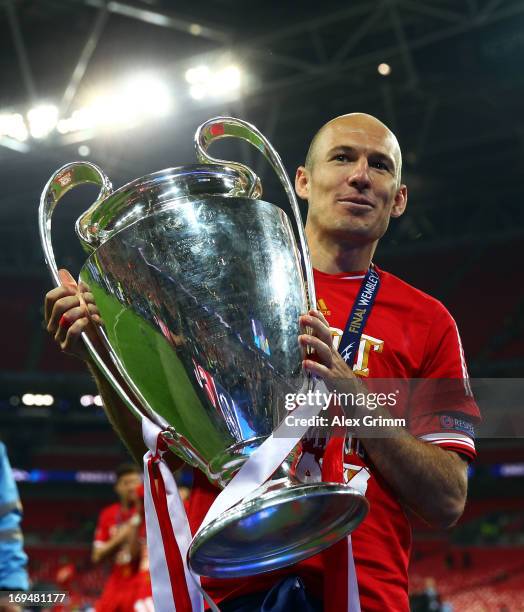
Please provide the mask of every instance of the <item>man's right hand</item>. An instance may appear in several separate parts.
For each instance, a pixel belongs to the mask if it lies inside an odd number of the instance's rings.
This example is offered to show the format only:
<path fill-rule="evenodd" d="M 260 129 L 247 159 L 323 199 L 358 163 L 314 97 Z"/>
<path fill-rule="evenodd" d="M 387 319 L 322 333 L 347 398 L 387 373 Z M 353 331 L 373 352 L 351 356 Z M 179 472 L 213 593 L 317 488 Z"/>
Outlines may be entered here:
<path fill-rule="evenodd" d="M 87 362 L 89 361 L 89 356 L 86 348 L 81 338 L 81 333 L 85 331 L 96 344 L 100 346 L 92 321 L 101 323 L 100 314 L 88 286 L 82 282 L 78 285 L 72 276 L 67 270 L 61 269 L 59 275 L 62 285 L 48 292 L 45 297 L 45 321 L 47 330 L 52 336 L 63 352 L 73 355 Z"/>

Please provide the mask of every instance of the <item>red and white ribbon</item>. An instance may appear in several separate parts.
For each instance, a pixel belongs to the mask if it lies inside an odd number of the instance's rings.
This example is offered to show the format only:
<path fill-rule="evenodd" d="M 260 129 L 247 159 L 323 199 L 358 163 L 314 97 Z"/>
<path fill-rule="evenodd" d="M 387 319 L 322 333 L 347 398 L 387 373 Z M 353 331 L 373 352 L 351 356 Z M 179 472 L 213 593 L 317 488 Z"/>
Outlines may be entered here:
<path fill-rule="evenodd" d="M 144 457 L 144 500 L 148 549 L 150 561 L 150 571 L 155 612 L 202 612 L 204 608 L 198 577 L 192 578 L 187 562 L 187 554 L 192 538 L 187 516 L 172 473 L 162 459 L 163 452 L 169 452 L 160 434 L 161 429 L 144 416 L 142 426 L 144 440 L 149 450 Z"/>
<path fill-rule="evenodd" d="M 334 610 L 348 612 L 360 612 L 360 603 L 355 565 L 352 550 L 351 536 L 349 535 L 323 552 L 324 562 L 324 567 L 330 570 L 325 572 L 324 583 L 324 606 L 326 610 Z M 325 450 L 322 465 L 322 480 L 326 482 L 344 482 L 343 472 L 344 450 L 345 437 L 339 436 L 330 439 Z"/>

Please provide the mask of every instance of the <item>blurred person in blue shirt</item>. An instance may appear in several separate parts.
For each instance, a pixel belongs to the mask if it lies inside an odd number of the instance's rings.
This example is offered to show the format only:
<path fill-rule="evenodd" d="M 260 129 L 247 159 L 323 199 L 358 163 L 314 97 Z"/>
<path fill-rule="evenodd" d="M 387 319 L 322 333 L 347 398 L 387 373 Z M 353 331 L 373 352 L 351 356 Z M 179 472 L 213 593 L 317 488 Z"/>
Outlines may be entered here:
<path fill-rule="evenodd" d="M 23 549 L 23 538 L 20 526 L 22 515 L 22 508 L 17 488 L 4 444 L 0 441 L 0 591 L 26 591 L 29 587 L 27 568 L 27 556 Z M 10 612 L 20 609 L 17 605 L 10 604 L 8 600 L 0 599 L 0 612 Z"/>

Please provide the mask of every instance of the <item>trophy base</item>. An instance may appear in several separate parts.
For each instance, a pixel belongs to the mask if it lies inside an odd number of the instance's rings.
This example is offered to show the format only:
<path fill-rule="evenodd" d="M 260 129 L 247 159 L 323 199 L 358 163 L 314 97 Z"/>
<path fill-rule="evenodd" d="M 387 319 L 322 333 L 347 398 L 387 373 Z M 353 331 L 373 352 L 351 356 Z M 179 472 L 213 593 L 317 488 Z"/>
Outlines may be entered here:
<path fill-rule="evenodd" d="M 199 575 L 216 578 L 230 578 L 254 575 L 279 569 L 296 563 L 322 551 L 353 531 L 365 517 L 369 508 L 369 503 L 361 493 L 346 485 L 335 483 L 323 483 L 296 484 L 285 478 L 277 481 L 271 481 L 256 491 L 256 497 L 250 497 L 225 512 L 204 528 L 195 538 L 189 551 L 189 566 Z"/>

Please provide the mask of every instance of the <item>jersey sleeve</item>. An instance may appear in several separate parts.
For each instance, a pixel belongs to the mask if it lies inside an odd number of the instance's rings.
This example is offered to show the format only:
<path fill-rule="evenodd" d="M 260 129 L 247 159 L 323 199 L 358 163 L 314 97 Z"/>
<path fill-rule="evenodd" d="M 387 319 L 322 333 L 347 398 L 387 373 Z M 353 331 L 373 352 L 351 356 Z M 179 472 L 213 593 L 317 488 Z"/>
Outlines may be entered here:
<path fill-rule="evenodd" d="M 460 453 L 472 460 L 476 455 L 474 440 L 475 436 L 474 425 L 480 421 L 480 414 L 472 392 L 463 349 L 456 323 L 450 314 L 440 302 L 436 302 L 435 308 L 427 337 L 418 379 L 413 382 L 414 387 L 410 398 L 409 427 L 412 434 L 429 443 L 435 444 Z"/>

